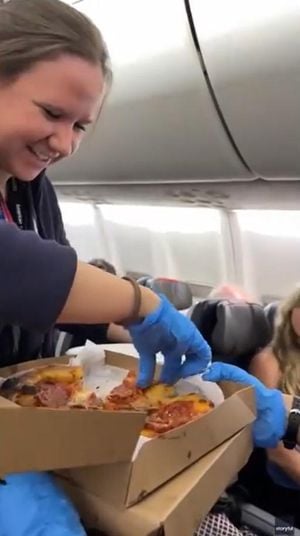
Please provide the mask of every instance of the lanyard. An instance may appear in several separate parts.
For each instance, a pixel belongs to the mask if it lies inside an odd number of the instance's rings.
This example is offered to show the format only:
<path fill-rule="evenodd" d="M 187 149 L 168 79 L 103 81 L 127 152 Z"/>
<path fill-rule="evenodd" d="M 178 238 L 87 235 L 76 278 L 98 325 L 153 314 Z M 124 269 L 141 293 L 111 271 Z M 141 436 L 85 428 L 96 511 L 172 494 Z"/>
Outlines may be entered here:
<path fill-rule="evenodd" d="M 24 198 L 21 192 L 16 180 L 12 178 L 11 188 L 9 194 L 10 201 L 10 205 L 12 213 L 13 221 L 17 224 L 20 229 L 24 230 Z"/>
<path fill-rule="evenodd" d="M 8 208 L 8 212 L 10 212 L 11 219 L 8 221 L 13 221 L 22 230 L 34 230 L 38 234 L 39 234 L 35 210 L 31 192 L 29 186 L 24 189 L 24 185 L 20 185 L 15 179 L 12 178 L 9 193 L 9 203 L 10 211 Z M 7 204 L 5 203 L 7 208 Z"/>
<path fill-rule="evenodd" d="M 9 223 L 14 223 L 14 221 L 6 203 L 1 193 L 0 195 L 0 210 L 2 213 L 5 221 Z"/>

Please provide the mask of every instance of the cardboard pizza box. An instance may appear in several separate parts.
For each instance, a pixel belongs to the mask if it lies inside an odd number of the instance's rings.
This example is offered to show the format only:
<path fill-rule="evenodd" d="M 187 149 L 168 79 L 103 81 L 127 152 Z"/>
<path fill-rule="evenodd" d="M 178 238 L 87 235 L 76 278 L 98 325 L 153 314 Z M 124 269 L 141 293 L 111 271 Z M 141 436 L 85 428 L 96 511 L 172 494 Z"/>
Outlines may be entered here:
<path fill-rule="evenodd" d="M 137 441 L 145 421 L 145 414 L 134 412 L 107 412 L 78 409 L 65 409 L 29 408 L 21 407 L 4 398 L 0 397 L 0 427 L 1 431 L 0 452 L 0 475 L 5 478 L 5 474 L 30 470 L 46 470 L 120 462 L 130 463 Z M 55 363 L 68 363 L 69 358 L 48 358 L 24 363 L 0 369 L 0 377 L 7 377 L 12 374 L 30 369 L 37 366 Z"/>
<path fill-rule="evenodd" d="M 194 421 L 164 434 L 142 444 L 131 460 L 113 464 L 98 464 L 93 466 L 69 469 L 61 473 L 71 481 L 88 491 L 120 507 L 128 507 L 140 501 L 150 493 L 192 464 L 255 420 L 255 408 L 254 393 L 251 388 L 242 388 L 238 384 L 224 383 L 221 387 L 225 397 L 224 401 L 209 413 Z M 106 359 L 107 363 L 128 369 L 136 369 L 138 362 L 136 358 L 112 352 L 106 352 Z"/>
<path fill-rule="evenodd" d="M 162 486 L 138 504 L 125 510 L 117 507 L 103 497 L 99 497 L 79 487 L 60 477 L 58 481 L 63 487 L 77 508 L 87 527 L 102 530 L 110 536 L 192 536 L 194 531 L 238 472 L 246 463 L 252 451 L 251 430 L 249 426 L 240 432 L 192 465 L 180 474 Z M 113 485 L 118 488 L 118 482 L 116 478 Z"/>
<path fill-rule="evenodd" d="M 126 507 L 140 501 L 147 495 L 253 421 L 255 417 L 253 389 L 241 387 L 235 384 L 223 384 L 222 389 L 226 400 L 208 414 L 197 420 L 144 443 L 138 451 L 136 449 L 145 420 L 145 415 L 138 412 L 118 412 L 36 408 L 26 408 L 18 406 L 5 399 L 0 397 L 0 427 L 1 431 L 0 452 L 0 475 L 29 470 L 54 470 L 63 469 L 63 474 L 87 490 L 101 497 L 105 497 L 118 506 Z M 49 358 L 25 363 L 0 370 L 0 378 L 43 364 L 58 363 L 68 363 L 68 358 Z M 105 360 L 107 364 L 130 370 L 136 369 L 139 363 L 136 358 L 112 352 L 106 352 Z"/>

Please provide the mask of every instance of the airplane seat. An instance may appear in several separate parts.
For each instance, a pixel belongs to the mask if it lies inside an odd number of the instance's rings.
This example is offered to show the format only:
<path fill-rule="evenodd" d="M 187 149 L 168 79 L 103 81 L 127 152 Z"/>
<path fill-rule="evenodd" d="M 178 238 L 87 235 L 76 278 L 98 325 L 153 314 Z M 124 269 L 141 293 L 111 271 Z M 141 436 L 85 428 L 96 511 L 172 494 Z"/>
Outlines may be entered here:
<path fill-rule="evenodd" d="M 146 275 L 139 277 L 137 280 L 137 282 L 139 285 L 148 287 L 148 283 L 152 280 L 153 280 L 153 277 L 148 275 Z"/>
<path fill-rule="evenodd" d="M 171 279 L 160 277 L 156 278 L 150 277 L 143 277 L 138 280 L 138 283 L 149 288 L 155 292 L 158 293 L 164 294 L 174 306 L 178 310 L 182 311 L 187 309 L 191 307 L 193 300 L 192 293 L 188 283 L 179 280 Z"/>
<path fill-rule="evenodd" d="M 273 332 L 277 313 L 278 309 L 279 302 L 271 302 L 264 307 L 265 314 L 268 321 L 270 325 L 272 332 Z"/>
<path fill-rule="evenodd" d="M 263 307 L 259 304 L 240 301 L 230 301 L 226 299 L 207 299 L 197 303 L 193 309 L 191 315 L 191 319 L 205 338 L 212 348 L 213 360 L 217 360 L 237 365 L 247 370 L 251 358 L 257 352 L 268 344 L 271 338 L 271 332 L 269 324 L 264 313 Z"/>
<path fill-rule="evenodd" d="M 67 332 L 61 331 L 57 332 L 59 333 L 56 339 L 55 348 L 55 357 L 65 356 L 67 352 L 72 346 L 73 335 Z"/>

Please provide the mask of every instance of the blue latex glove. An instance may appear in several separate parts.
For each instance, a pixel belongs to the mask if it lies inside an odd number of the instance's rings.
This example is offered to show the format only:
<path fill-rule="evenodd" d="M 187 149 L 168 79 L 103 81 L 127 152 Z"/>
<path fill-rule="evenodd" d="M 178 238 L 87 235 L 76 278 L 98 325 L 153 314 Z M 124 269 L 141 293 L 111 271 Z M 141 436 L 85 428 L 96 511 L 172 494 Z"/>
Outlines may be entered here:
<path fill-rule="evenodd" d="M 6 485 L 0 485 L 0 536 L 85 536 L 86 534 L 81 524 L 77 513 L 69 500 L 55 482 L 49 473 L 27 472 L 28 473 L 14 474 L 5 477 Z"/>
<path fill-rule="evenodd" d="M 140 361 L 138 381 L 138 385 L 144 388 L 151 384 L 154 374 L 156 362 L 156 353 L 161 352 L 164 357 L 164 364 L 162 370 L 160 381 L 171 384 L 176 382 L 179 378 L 183 378 L 203 372 L 207 368 L 211 361 L 211 351 L 209 346 L 195 326 L 189 319 L 175 309 L 165 296 L 160 295 L 161 300 L 159 306 L 140 323 L 129 326 L 129 330 L 133 343 L 137 350 L 140 356 Z M 185 354 L 185 361 L 181 360 Z"/>
<path fill-rule="evenodd" d="M 208 371 L 203 374 L 203 379 L 214 382 L 225 381 L 230 381 L 239 383 L 254 387 L 256 398 L 257 418 L 253 426 L 253 439 L 256 447 L 267 448 L 274 448 L 284 435 L 287 424 L 287 414 L 282 394 L 279 390 L 266 388 L 258 379 L 239 368 L 233 365 L 215 362 Z"/>

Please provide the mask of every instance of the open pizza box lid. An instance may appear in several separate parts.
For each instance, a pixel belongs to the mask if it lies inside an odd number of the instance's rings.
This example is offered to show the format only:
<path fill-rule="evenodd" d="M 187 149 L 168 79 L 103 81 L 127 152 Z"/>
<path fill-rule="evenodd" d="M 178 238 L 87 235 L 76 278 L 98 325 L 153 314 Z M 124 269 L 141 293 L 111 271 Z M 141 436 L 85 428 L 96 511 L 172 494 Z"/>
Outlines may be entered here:
<path fill-rule="evenodd" d="M 182 471 L 255 420 L 255 404 L 253 388 L 242 388 L 238 384 L 224 383 L 221 387 L 223 393 L 222 397 L 223 401 L 209 413 L 196 420 L 155 438 L 138 444 L 130 461 L 126 461 L 112 465 L 98 464 L 93 467 L 73 468 L 60 473 L 85 490 L 114 504 L 118 507 L 128 507 L 140 501 L 150 493 Z M 106 362 L 130 370 L 136 369 L 138 362 L 136 358 L 112 352 L 106 352 Z"/>
<path fill-rule="evenodd" d="M 103 497 L 99 497 L 73 484 L 61 477 L 57 479 L 74 503 L 87 527 L 102 530 L 110 536 L 191 536 L 223 492 L 236 476 L 239 471 L 247 462 L 252 450 L 251 431 L 249 426 L 240 432 L 192 465 L 139 503 L 125 510 L 116 506 Z M 114 485 L 119 486 L 116 479 Z"/>
<path fill-rule="evenodd" d="M 114 412 L 91 411 L 76 409 L 70 410 L 66 409 L 28 408 L 21 407 L 4 398 L 0 397 L 0 428 L 1 432 L 0 451 L 0 476 L 10 473 L 31 470 L 46 470 L 121 462 L 130 462 L 139 437 L 145 421 L 145 414 L 130 411 Z M 0 369 L 0 377 L 7 377 L 20 371 L 24 371 L 42 365 L 62 363 L 68 363 L 70 358 L 48 358 L 24 363 Z"/>

